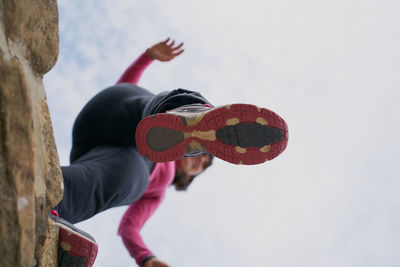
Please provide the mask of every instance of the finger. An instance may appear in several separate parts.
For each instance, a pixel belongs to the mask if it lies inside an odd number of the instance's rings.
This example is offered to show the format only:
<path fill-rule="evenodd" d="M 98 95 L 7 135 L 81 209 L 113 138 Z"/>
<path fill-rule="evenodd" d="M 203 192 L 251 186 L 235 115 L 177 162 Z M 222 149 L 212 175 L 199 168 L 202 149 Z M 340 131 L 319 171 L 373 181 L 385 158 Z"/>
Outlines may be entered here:
<path fill-rule="evenodd" d="M 171 49 L 174 51 L 179 49 L 183 46 L 183 42 L 177 46 Z"/>
<path fill-rule="evenodd" d="M 177 52 L 173 53 L 174 57 L 175 57 L 183 53 L 184 51 L 184 49 L 181 50 Z"/>
<path fill-rule="evenodd" d="M 167 44 L 170 39 L 169 37 L 164 41 L 161 43 L 166 44 Z"/>
<path fill-rule="evenodd" d="M 170 48 L 172 48 L 172 47 L 175 43 L 174 39 L 171 44 L 167 46 Z"/>

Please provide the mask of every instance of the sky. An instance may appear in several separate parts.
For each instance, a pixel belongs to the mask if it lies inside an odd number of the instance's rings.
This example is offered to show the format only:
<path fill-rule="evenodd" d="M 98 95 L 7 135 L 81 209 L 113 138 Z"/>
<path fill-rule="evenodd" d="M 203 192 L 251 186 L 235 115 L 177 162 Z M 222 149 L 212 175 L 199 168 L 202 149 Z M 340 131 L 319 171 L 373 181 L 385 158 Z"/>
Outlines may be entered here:
<path fill-rule="evenodd" d="M 60 52 L 57 65 L 43 77 L 61 165 L 68 165 L 72 126 L 76 116 L 87 101 L 101 90 L 114 84 L 127 66 L 150 46 L 169 37 L 184 42 L 185 53 L 169 63 L 154 62 L 145 72 L 138 84 L 154 92 L 183 88 L 198 91 L 214 104 L 251 103 L 273 110 L 285 119 L 289 127 L 289 146 L 278 158 L 264 164 L 253 166 L 236 166 L 216 159 L 213 167 L 197 178 L 187 192 L 177 192 L 169 188 L 164 202 L 143 228 L 142 235 L 146 243 L 158 258 L 175 267 L 260 266 L 291 267 L 366 267 L 379 266 L 392 267 L 400 265 L 400 126 L 395 122 L 400 120 L 400 18 L 398 14 L 400 2 L 392 0 L 315 0 L 249 1 L 134 0 L 97 1 L 59 0 Z M 126 207 L 109 210 L 76 225 L 95 237 L 100 247 L 95 267 L 122 266 L 136 266 L 117 234 L 118 225 Z"/>

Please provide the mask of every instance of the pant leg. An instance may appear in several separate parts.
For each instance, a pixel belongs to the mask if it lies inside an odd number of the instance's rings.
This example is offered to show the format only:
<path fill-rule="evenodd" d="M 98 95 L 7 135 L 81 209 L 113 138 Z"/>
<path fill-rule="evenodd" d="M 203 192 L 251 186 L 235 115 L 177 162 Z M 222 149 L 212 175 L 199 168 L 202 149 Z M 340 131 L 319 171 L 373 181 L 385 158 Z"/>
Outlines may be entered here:
<path fill-rule="evenodd" d="M 132 84 L 118 84 L 102 91 L 92 98 L 84 107 L 78 115 L 74 123 L 72 134 L 73 138 L 73 143 L 69 161 L 73 162 L 96 146 L 106 145 L 111 146 L 135 146 L 135 134 L 136 126 L 144 115 L 143 113 L 147 103 L 154 98 L 154 94 L 144 89 Z"/>
<path fill-rule="evenodd" d="M 135 134 L 136 128 L 141 119 L 146 116 L 167 111 L 183 105 L 197 103 L 203 103 L 210 104 L 206 99 L 197 92 L 181 89 L 165 92 L 155 95 L 147 90 L 132 84 L 122 83 L 111 87 L 104 90 L 91 99 L 85 106 L 79 114 L 74 124 L 73 131 L 73 146 L 70 157 L 71 162 L 73 162 L 93 148 L 100 145 L 119 146 L 136 146 L 135 141 Z"/>
<path fill-rule="evenodd" d="M 62 200 L 56 208 L 61 218 L 65 219 L 72 223 L 76 223 L 87 219 L 102 211 L 115 207 L 132 203 L 139 199 L 147 188 L 151 167 L 148 163 L 138 152 L 135 147 L 120 147 L 100 146 L 93 149 L 81 157 L 69 166 L 62 167 L 62 172 L 64 180 L 64 195 Z"/>
<path fill-rule="evenodd" d="M 155 96 L 149 101 L 144 110 L 147 115 L 150 115 L 158 113 L 163 113 L 169 110 L 171 110 L 184 105 L 193 104 L 204 104 L 213 105 L 199 93 L 197 92 L 184 89 L 175 89 L 175 90 L 163 92 Z"/>

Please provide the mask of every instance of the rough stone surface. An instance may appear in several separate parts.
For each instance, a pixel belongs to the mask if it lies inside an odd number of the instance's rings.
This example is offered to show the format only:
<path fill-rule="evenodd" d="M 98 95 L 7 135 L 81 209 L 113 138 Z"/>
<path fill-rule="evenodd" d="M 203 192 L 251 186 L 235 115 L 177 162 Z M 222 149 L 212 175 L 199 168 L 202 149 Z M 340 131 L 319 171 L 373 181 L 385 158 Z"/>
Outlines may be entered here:
<path fill-rule="evenodd" d="M 43 253 L 55 250 L 54 241 L 58 234 L 54 229 L 54 225 L 48 223 L 48 212 L 62 199 L 62 178 L 44 89 L 42 81 L 42 77 L 56 62 L 58 51 L 58 23 L 57 4 L 55 0 L 39 0 L 35 1 L 21 0 L 0 0 L 0 204 L 0 266 L 56 266 L 55 257 L 44 257 Z"/>
<path fill-rule="evenodd" d="M 57 266 L 56 261 L 57 263 L 57 256 L 58 240 L 59 228 L 54 221 L 48 218 L 48 226 L 45 233 L 41 236 L 38 242 L 38 246 L 36 250 L 35 258 L 38 266 L 45 267 L 52 267 Z"/>
<path fill-rule="evenodd" d="M 29 266 L 33 257 L 34 249 L 35 232 L 34 173 L 34 163 L 32 159 L 34 148 L 31 115 L 32 110 L 27 92 L 27 85 L 21 72 L 22 68 L 16 60 L 12 60 L 6 64 L 0 63 L 0 78 L 1 90 L 0 94 L 1 138 L 2 143 L 1 156 L 2 168 L 4 171 L 0 180 L 1 199 L 1 203 L 8 203 L 1 206 L 1 236 L 2 250 L 5 249 L 0 256 L 1 260 L 8 259 L 8 266 Z M 8 90 L 11 85 L 14 90 Z M 21 104 L 25 107 L 20 109 Z"/>
<path fill-rule="evenodd" d="M 4 10 L 4 24 L 6 37 L 14 42 L 23 44 L 21 45 L 27 48 L 26 52 L 26 56 L 34 71 L 40 74 L 45 74 L 53 67 L 56 62 L 58 55 L 59 42 L 58 27 L 58 19 L 57 2 L 54 0 L 3 0 Z"/>

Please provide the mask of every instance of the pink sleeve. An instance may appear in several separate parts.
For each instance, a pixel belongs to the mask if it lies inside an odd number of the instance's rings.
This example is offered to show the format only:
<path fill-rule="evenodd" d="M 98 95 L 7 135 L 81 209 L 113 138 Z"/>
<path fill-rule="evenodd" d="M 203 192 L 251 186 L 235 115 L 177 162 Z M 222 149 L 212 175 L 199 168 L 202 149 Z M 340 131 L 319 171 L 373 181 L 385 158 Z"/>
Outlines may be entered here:
<path fill-rule="evenodd" d="M 143 72 L 153 61 L 145 52 L 138 58 L 128 67 L 120 78 L 117 82 L 117 84 L 120 83 L 128 83 L 137 84 Z"/>
<path fill-rule="evenodd" d="M 144 243 L 141 237 L 140 232 L 141 228 L 147 220 L 154 212 L 160 204 L 164 198 L 164 194 L 152 197 L 143 197 L 134 203 L 130 205 L 128 209 L 125 213 L 120 223 L 118 233 L 122 238 L 124 243 L 130 254 L 136 261 L 140 267 L 142 262 L 147 256 L 153 256 L 153 254 L 147 247 Z"/>

